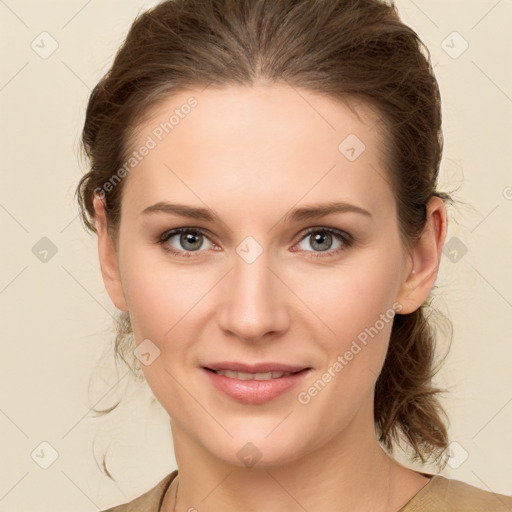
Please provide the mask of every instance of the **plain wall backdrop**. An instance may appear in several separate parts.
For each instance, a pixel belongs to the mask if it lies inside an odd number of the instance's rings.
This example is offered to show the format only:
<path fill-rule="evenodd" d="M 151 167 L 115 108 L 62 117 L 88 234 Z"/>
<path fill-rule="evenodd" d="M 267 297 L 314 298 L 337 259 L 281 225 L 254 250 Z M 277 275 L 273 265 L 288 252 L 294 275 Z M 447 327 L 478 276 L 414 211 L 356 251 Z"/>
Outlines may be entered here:
<path fill-rule="evenodd" d="M 0 1 L 0 30 L 3 54 L 0 66 L 1 151 L 0 221 L 1 231 L 0 298 L 1 353 L 0 358 L 0 511 L 89 512 L 132 499 L 149 489 L 176 467 L 167 415 L 148 390 L 134 386 L 122 366 L 117 376 L 113 362 L 114 308 L 103 286 L 95 238 L 84 231 L 73 196 L 77 183 L 87 167 L 79 160 L 78 143 L 89 93 L 108 68 L 135 15 L 157 2 L 129 0 Z M 442 93 L 445 146 L 441 170 L 440 190 L 456 191 L 455 198 L 470 205 L 449 209 L 449 227 L 434 302 L 454 323 L 452 349 L 435 382 L 450 390 L 443 400 L 450 418 L 451 458 L 443 474 L 495 492 L 512 494 L 512 279 L 510 261 L 512 250 L 512 72 L 510 59 L 512 4 L 509 0 L 397 0 L 397 5 L 403 20 L 414 28 L 430 50 Z M 89 408 L 111 406 L 123 396 L 123 403 L 111 414 L 95 419 Z M 108 447 L 107 466 L 118 482 L 110 481 L 97 466 Z"/>

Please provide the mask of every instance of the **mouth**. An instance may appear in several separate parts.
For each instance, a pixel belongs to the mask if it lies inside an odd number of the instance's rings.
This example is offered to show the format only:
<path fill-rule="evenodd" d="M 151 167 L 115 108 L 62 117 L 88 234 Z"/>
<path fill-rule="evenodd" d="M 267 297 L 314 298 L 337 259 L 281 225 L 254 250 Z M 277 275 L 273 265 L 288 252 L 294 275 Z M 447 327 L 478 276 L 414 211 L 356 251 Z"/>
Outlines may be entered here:
<path fill-rule="evenodd" d="M 202 370 L 207 378 L 207 382 L 215 389 L 223 394 L 238 402 L 250 405 L 256 405 L 268 402 L 282 395 L 285 395 L 300 384 L 314 370 L 310 367 L 304 368 L 294 371 L 275 370 L 263 372 L 257 372 L 253 373 L 235 370 L 225 369 L 215 369 L 203 366 Z"/>
<path fill-rule="evenodd" d="M 207 367 L 203 367 L 207 370 L 218 375 L 225 376 L 229 378 L 241 380 L 252 380 L 265 381 L 287 377 L 301 373 L 311 369 L 310 367 L 304 369 L 292 372 L 278 371 L 274 371 L 254 373 L 230 370 L 214 370 Z"/>

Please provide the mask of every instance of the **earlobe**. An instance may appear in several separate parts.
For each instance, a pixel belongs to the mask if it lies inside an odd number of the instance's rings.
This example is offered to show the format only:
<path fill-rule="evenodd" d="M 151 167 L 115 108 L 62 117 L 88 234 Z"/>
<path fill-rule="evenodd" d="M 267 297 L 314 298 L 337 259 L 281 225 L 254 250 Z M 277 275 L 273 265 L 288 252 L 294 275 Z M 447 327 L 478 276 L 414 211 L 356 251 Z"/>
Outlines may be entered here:
<path fill-rule="evenodd" d="M 116 308 L 122 311 L 128 311 L 126 301 L 124 296 L 116 250 L 113 241 L 108 233 L 105 209 L 103 201 L 99 196 L 95 195 L 93 202 L 95 213 L 95 224 L 98 240 L 98 252 L 103 280 L 106 289 L 110 297 Z"/>
<path fill-rule="evenodd" d="M 407 314 L 416 310 L 424 303 L 435 283 L 438 273 L 442 249 L 446 235 L 447 222 L 445 205 L 441 198 L 434 196 L 430 200 L 427 206 L 427 218 L 424 230 L 421 236 L 410 253 L 410 263 L 408 272 L 404 277 L 398 300 L 402 306 L 401 314 Z"/>

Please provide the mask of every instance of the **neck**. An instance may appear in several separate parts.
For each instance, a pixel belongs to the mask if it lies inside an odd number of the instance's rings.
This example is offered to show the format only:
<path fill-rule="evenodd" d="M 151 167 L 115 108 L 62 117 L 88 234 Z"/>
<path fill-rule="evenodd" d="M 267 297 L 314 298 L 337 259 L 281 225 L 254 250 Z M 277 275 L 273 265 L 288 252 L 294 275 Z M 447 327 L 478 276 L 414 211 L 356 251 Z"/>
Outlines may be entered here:
<path fill-rule="evenodd" d="M 234 512 L 263 510 L 267 512 L 294 511 L 322 512 L 328 509 L 343 512 L 361 512 L 371 510 L 377 512 L 397 512 L 428 480 L 417 473 L 400 465 L 386 454 L 377 441 L 372 421 L 362 423 L 372 427 L 365 430 L 361 428 L 361 422 L 352 422 L 343 433 L 333 438 L 325 444 L 285 464 L 275 465 L 255 465 L 251 467 L 240 467 L 220 459 L 207 450 L 171 419 L 171 425 L 179 474 L 165 498 L 161 508 L 162 512 L 184 512 L 189 510 Z M 176 490 L 177 495 L 175 504 L 174 494 Z"/>

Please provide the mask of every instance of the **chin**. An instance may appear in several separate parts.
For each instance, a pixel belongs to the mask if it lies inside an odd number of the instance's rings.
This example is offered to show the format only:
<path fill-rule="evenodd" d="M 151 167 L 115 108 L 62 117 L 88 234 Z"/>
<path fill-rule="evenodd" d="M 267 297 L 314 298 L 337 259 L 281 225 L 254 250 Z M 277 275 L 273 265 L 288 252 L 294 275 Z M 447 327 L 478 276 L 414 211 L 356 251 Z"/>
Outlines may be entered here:
<path fill-rule="evenodd" d="M 213 446 L 205 445 L 205 448 L 210 451 L 212 455 L 222 460 L 226 463 L 238 467 L 256 468 L 275 467 L 279 467 L 294 462 L 303 455 L 297 451 L 297 446 L 305 446 L 300 441 L 295 439 L 283 430 L 280 435 L 276 433 L 271 434 L 268 438 L 264 436 L 268 434 L 251 436 L 247 429 L 244 434 L 240 436 L 235 435 L 233 439 L 228 440 L 224 443 L 217 443 Z"/>

